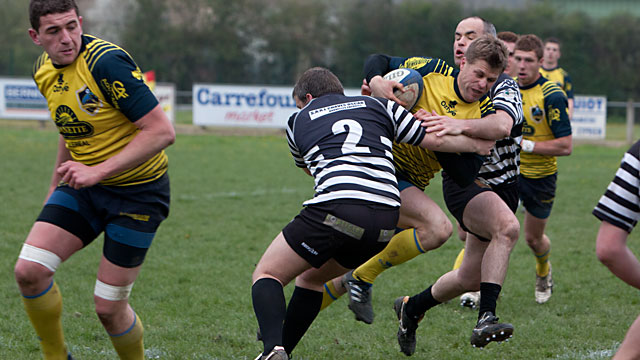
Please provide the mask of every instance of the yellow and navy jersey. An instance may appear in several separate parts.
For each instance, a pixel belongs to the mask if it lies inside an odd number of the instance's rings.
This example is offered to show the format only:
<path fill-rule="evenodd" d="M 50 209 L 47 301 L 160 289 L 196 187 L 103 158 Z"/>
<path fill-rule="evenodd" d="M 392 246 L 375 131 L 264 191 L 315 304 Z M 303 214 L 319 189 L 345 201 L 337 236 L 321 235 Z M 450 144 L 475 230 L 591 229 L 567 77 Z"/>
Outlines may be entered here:
<path fill-rule="evenodd" d="M 488 95 L 483 96 L 480 100 L 470 103 L 464 101 L 457 83 L 458 70 L 448 65 L 441 59 L 425 57 L 412 57 L 408 58 L 396 57 L 389 57 L 388 71 L 399 68 L 411 68 L 417 70 L 423 77 L 424 86 L 422 94 L 411 111 L 415 113 L 420 109 L 424 109 L 430 112 L 434 111 L 438 114 L 460 119 L 470 119 L 479 118 L 496 112 Z M 430 150 L 406 144 L 394 143 L 393 152 L 396 170 L 409 179 L 411 183 L 421 188 L 426 187 L 434 176 L 442 167 L 440 162 L 446 159 L 453 162 L 458 161 L 451 154 L 441 153 L 435 153 Z"/>
<path fill-rule="evenodd" d="M 144 82 L 142 73 L 131 57 L 121 47 L 87 34 L 82 36 L 82 48 L 76 60 L 67 66 L 54 65 L 45 51 L 34 64 L 33 77 L 40 91 L 46 97 L 52 118 L 64 140 L 73 160 L 91 166 L 101 163 L 120 152 L 137 134 L 140 130 L 133 124 L 159 104 L 156 98 Z M 163 175 L 167 171 L 168 161 L 165 152 L 161 151 L 150 159 L 139 165 L 101 181 L 102 185 L 132 185 L 152 181 Z"/>
<path fill-rule="evenodd" d="M 527 86 L 520 87 L 522 97 L 525 122 L 523 129 L 523 137 L 528 140 L 535 141 L 543 141 L 550 140 L 571 135 L 572 131 L 568 115 L 568 103 L 566 95 L 556 83 L 541 76 L 537 81 Z M 528 178 L 540 178 L 557 173 L 557 165 L 556 156 L 551 156 L 521 152 L 521 174 Z"/>
<path fill-rule="evenodd" d="M 572 82 L 570 77 L 568 73 L 563 68 L 558 67 L 551 69 L 546 69 L 541 66 L 540 72 L 543 77 L 549 80 L 557 83 L 563 90 L 565 92 L 568 99 L 573 99 L 573 95 Z"/>

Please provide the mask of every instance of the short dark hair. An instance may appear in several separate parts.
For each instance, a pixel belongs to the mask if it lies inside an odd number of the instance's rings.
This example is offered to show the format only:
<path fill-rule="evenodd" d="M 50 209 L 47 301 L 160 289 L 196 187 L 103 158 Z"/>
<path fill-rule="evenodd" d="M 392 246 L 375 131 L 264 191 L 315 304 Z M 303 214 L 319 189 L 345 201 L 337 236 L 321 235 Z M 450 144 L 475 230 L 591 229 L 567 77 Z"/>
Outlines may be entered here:
<path fill-rule="evenodd" d="M 521 35 L 517 42 L 515 46 L 514 51 L 520 50 L 521 51 L 534 51 L 538 59 L 538 60 L 542 59 L 544 52 L 544 45 L 542 41 L 539 37 L 534 34 L 529 34 L 525 35 Z"/>
<path fill-rule="evenodd" d="M 505 42 L 512 43 L 514 43 L 518 41 L 519 36 L 513 32 L 509 31 L 502 31 L 497 34 L 497 38 Z"/>
<path fill-rule="evenodd" d="M 293 96 L 305 102 L 306 94 L 310 94 L 315 98 L 332 93 L 344 94 L 344 89 L 339 79 L 328 69 L 321 67 L 314 67 L 305 71 L 298 80 L 293 90 Z"/>
<path fill-rule="evenodd" d="M 64 13 L 74 9 L 77 15 L 80 14 L 75 0 L 31 0 L 29 7 L 29 17 L 31 26 L 35 31 L 39 31 L 40 23 L 40 17 L 52 14 Z"/>
<path fill-rule="evenodd" d="M 473 63 L 478 60 L 485 60 L 491 69 L 499 69 L 501 73 L 504 71 L 507 65 L 508 57 L 508 49 L 502 41 L 491 35 L 486 34 L 472 41 L 465 53 L 465 57 L 468 63 Z"/>
<path fill-rule="evenodd" d="M 555 37 L 549 37 L 545 39 L 544 44 L 545 46 L 548 43 L 553 43 L 557 44 L 560 49 L 562 47 L 561 43 L 559 39 Z"/>

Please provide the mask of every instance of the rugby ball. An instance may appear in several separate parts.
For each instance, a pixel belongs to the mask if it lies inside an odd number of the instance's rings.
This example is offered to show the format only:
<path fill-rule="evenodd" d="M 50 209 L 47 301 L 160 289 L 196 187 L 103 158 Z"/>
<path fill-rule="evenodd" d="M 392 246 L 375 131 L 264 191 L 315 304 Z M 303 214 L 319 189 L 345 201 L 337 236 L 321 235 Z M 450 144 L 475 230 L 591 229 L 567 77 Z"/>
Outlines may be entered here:
<path fill-rule="evenodd" d="M 395 90 L 394 95 L 399 99 L 407 104 L 405 107 L 408 111 L 414 107 L 421 95 L 423 90 L 423 79 L 420 73 L 414 69 L 406 68 L 399 68 L 401 69 L 396 69 L 384 75 L 384 79 L 396 81 L 403 84 L 405 91 Z"/>

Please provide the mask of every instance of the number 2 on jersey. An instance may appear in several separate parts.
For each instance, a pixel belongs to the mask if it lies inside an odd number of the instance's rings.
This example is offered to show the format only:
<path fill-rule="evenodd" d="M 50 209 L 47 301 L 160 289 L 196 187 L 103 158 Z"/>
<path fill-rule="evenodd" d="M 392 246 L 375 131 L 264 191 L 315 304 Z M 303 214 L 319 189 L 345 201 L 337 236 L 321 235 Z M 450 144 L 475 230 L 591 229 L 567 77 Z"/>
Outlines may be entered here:
<path fill-rule="evenodd" d="M 370 153 L 369 147 L 363 146 L 357 146 L 362 136 L 362 128 L 360 124 L 356 121 L 348 119 L 345 119 L 335 122 L 332 127 L 332 130 L 335 135 L 338 135 L 347 131 L 347 135 L 341 149 L 343 153 L 350 153 L 359 152 Z"/>

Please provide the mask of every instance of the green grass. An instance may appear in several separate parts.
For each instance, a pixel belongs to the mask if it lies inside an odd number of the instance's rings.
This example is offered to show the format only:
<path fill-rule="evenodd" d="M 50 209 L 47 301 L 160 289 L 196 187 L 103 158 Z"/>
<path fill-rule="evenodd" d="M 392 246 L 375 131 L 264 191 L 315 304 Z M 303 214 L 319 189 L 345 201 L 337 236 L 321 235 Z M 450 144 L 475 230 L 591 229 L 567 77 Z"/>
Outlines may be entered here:
<path fill-rule="evenodd" d="M 131 302 L 144 323 L 147 357 L 155 359 L 253 359 L 262 347 L 255 339 L 256 322 L 250 299 L 251 273 L 265 248 L 286 223 L 298 213 L 301 203 L 312 195 L 313 180 L 294 166 L 283 136 L 253 136 L 179 135 L 176 144 L 169 148 L 172 195 L 171 214 L 159 230 L 132 293 Z M 509 272 L 498 305 L 498 316 L 516 326 L 513 340 L 504 344 L 492 344 L 483 350 L 473 349 L 467 342 L 477 314 L 459 307 L 455 301 L 432 309 L 419 327 L 416 359 L 609 359 L 638 313 L 639 293 L 611 275 L 595 256 L 595 237 L 599 223 L 589 214 L 614 174 L 626 147 L 576 146 L 571 157 L 561 158 L 557 198 L 547 232 L 553 243 L 552 257 L 556 290 L 549 304 L 538 305 L 533 300 L 534 259 L 522 236 L 512 254 Z M 40 209 L 50 179 L 57 136 L 54 131 L 0 125 L 0 193 L 3 199 L 0 208 L 0 289 L 0 359 L 39 359 L 38 342 L 25 314 L 12 271 L 20 247 Z M 420 292 L 448 270 L 462 245 L 454 235 L 444 246 L 388 271 L 377 280 L 373 300 L 377 318 L 371 326 L 355 321 L 343 298 L 322 312 L 296 350 L 296 359 L 401 359 L 395 336 L 398 325 L 390 306 L 396 296 Z M 77 359 L 114 359 L 115 353 L 93 310 L 92 293 L 102 245 L 101 238 L 60 266 L 56 278 L 64 297 L 63 325 L 67 342 Z M 427 191 L 442 206 L 440 180 L 438 176 Z M 638 234 L 632 234 L 629 243 L 633 250 L 638 248 Z M 286 287 L 287 297 L 293 288 Z"/>

